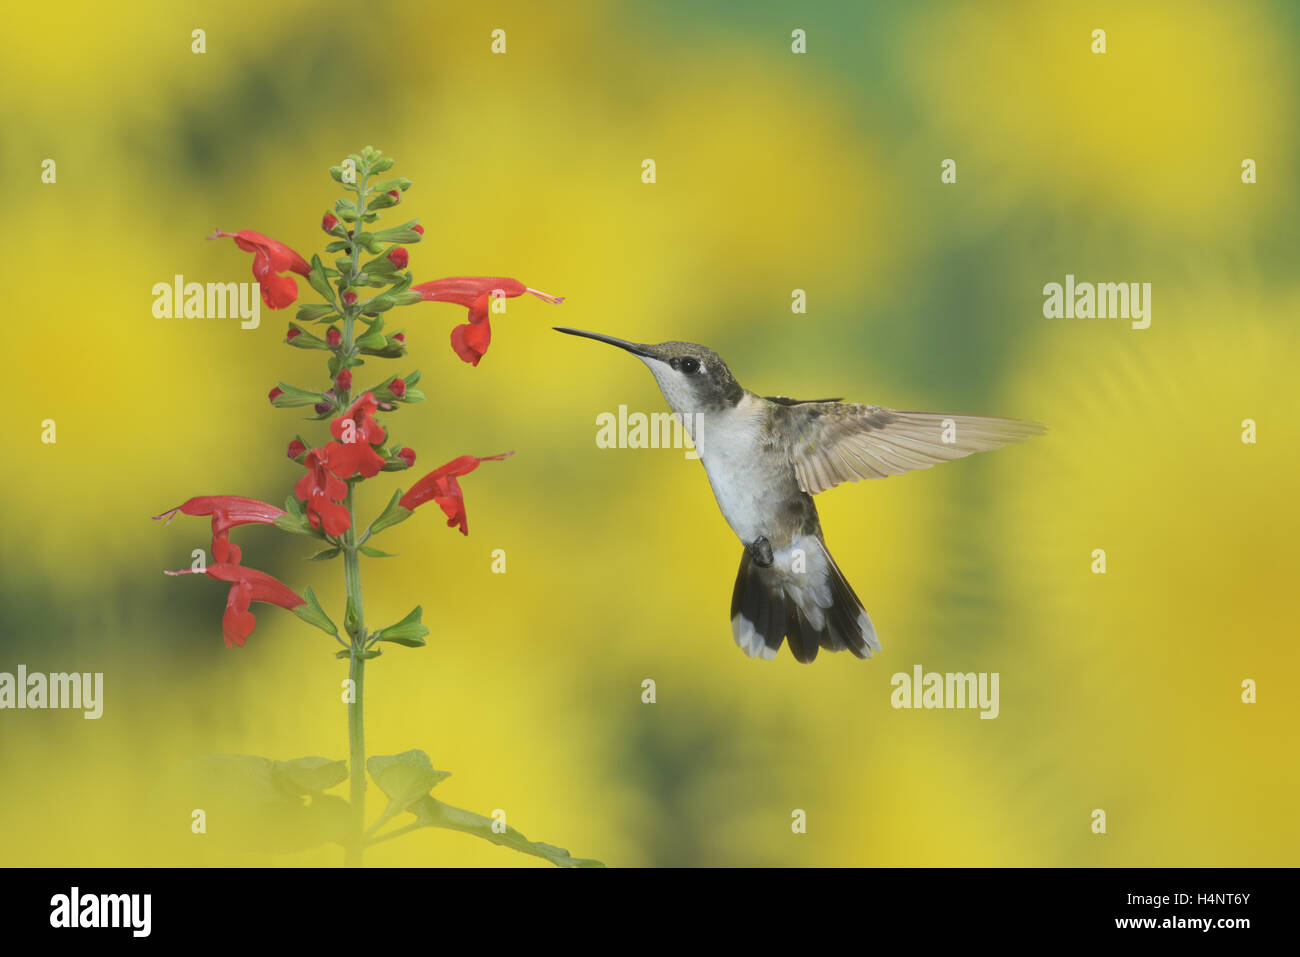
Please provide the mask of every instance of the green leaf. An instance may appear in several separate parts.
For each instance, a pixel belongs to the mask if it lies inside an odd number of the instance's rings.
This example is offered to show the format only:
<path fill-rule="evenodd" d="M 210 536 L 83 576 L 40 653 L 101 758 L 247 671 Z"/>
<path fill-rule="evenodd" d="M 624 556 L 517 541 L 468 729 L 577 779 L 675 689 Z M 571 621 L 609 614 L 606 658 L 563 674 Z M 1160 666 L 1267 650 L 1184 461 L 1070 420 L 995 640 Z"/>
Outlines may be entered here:
<path fill-rule="evenodd" d="M 329 243 L 326 247 L 326 252 L 328 253 L 337 252 L 348 248 L 351 244 L 347 241 L 338 241 Z"/>
<path fill-rule="evenodd" d="M 368 557 L 374 558 L 393 557 L 398 557 L 395 555 L 367 545 L 361 545 L 358 549 Z"/>
<path fill-rule="evenodd" d="M 367 532 L 367 537 L 378 533 L 409 518 L 414 513 L 399 504 L 402 493 L 402 489 L 397 489 L 394 493 L 384 511 L 371 523 Z"/>
<path fill-rule="evenodd" d="M 434 769 L 427 754 L 420 750 L 410 750 L 397 755 L 373 756 L 367 761 L 367 768 L 373 780 L 389 799 L 388 804 L 381 816 L 371 827 L 372 832 L 424 797 L 440 782 L 450 776 L 449 772 L 438 771 Z"/>
<path fill-rule="evenodd" d="M 422 606 L 416 606 L 408 615 L 398 622 L 385 628 L 381 629 L 374 634 L 376 640 L 393 642 L 409 647 L 419 647 L 425 644 L 424 637 L 430 632 L 422 622 Z"/>
<path fill-rule="evenodd" d="M 322 550 L 311 556 L 308 560 L 315 561 L 323 561 L 332 559 L 339 556 L 343 550 L 339 547 L 335 547 Z"/>
<path fill-rule="evenodd" d="M 296 853 L 328 842 L 343 843 L 347 840 L 350 807 L 344 799 L 304 787 L 309 784 L 315 787 L 338 771 L 325 769 L 336 761 L 313 766 L 318 759 L 278 762 L 254 755 L 211 755 L 186 762 L 173 771 L 168 780 L 169 803 L 188 808 L 202 808 L 207 812 L 209 834 L 227 846 L 260 852 Z"/>
<path fill-rule="evenodd" d="M 272 768 L 273 779 L 282 787 L 296 794 L 303 795 L 315 794 L 333 787 L 345 780 L 348 776 L 348 767 L 345 761 L 336 761 L 317 756 L 310 756 L 287 761 L 274 761 Z"/>
<path fill-rule="evenodd" d="M 308 586 L 303 593 L 305 603 L 294 608 L 294 613 L 302 620 L 318 628 L 331 636 L 338 637 L 337 627 L 324 611 L 310 586 Z"/>
<path fill-rule="evenodd" d="M 478 814 L 453 807 L 428 796 L 423 798 L 410 809 L 416 816 L 418 826 L 446 828 L 473 835 L 502 846 L 544 859 L 559 867 L 604 867 L 602 862 L 592 859 L 573 858 L 566 849 L 545 843 L 529 841 L 520 831 L 507 825 L 502 833 L 496 833 L 493 829 L 493 820 Z"/>

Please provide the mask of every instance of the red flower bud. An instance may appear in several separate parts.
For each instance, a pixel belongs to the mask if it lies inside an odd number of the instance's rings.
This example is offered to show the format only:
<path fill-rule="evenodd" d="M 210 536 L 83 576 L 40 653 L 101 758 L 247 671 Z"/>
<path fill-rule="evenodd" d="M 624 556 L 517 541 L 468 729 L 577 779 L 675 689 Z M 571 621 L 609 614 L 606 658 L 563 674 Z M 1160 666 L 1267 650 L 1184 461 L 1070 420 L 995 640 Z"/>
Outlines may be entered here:
<path fill-rule="evenodd" d="M 288 331 L 286 335 L 286 341 L 290 342 L 299 335 L 301 334 L 301 330 L 291 327 Z"/>
<path fill-rule="evenodd" d="M 389 384 L 389 389 L 395 397 L 399 398 L 403 397 L 406 391 L 406 382 L 401 378 L 396 378 Z"/>
<path fill-rule="evenodd" d="M 268 401 L 274 402 L 284 391 L 278 387 L 274 387 L 268 394 Z"/>
<path fill-rule="evenodd" d="M 326 213 L 322 220 L 322 229 L 328 233 L 332 232 L 338 224 L 338 219 L 331 213 Z"/>
<path fill-rule="evenodd" d="M 418 225 L 413 226 L 412 230 L 420 234 L 420 235 L 424 235 L 425 230 L 422 226 L 417 224 Z"/>
<path fill-rule="evenodd" d="M 404 447 L 398 450 L 397 454 L 405 463 L 407 467 L 413 467 L 416 460 L 416 452 L 408 447 Z"/>
<path fill-rule="evenodd" d="M 347 391 L 351 388 L 352 382 L 352 375 L 349 369 L 342 369 L 336 378 L 336 383 L 338 388 L 343 391 Z"/>
<path fill-rule="evenodd" d="M 301 456 L 306 452 L 306 448 L 305 443 L 298 439 L 294 439 L 289 444 L 287 450 L 287 457 L 291 459 L 296 459 Z"/>
<path fill-rule="evenodd" d="M 399 190 L 394 189 L 389 191 L 387 195 L 393 198 L 394 204 L 400 203 L 401 199 L 401 194 Z"/>
<path fill-rule="evenodd" d="M 323 394 L 325 401 L 315 404 L 314 409 L 318 415 L 323 415 L 334 408 L 334 401 L 337 397 L 332 389 Z"/>
<path fill-rule="evenodd" d="M 391 337 L 392 340 L 404 345 L 406 341 L 405 337 L 403 333 L 397 333 Z"/>
<path fill-rule="evenodd" d="M 391 248 L 386 257 L 393 266 L 398 269 L 404 269 L 408 265 L 409 259 L 408 251 L 399 246 Z"/>
<path fill-rule="evenodd" d="M 340 330 L 335 327 L 331 327 L 327 332 L 326 337 L 327 344 L 332 348 L 340 347 L 342 338 Z"/>
<path fill-rule="evenodd" d="M 358 298 L 355 292 L 351 291 L 344 292 L 343 299 L 345 305 L 350 306 L 355 305 Z"/>

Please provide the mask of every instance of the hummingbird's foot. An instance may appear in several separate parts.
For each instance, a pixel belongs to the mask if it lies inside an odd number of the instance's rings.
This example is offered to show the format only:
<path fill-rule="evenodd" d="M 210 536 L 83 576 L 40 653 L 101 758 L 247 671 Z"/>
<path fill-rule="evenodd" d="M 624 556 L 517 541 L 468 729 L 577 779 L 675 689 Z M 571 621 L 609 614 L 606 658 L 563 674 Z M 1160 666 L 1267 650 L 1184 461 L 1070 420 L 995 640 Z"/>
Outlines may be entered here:
<path fill-rule="evenodd" d="M 753 562 L 762 568 L 771 567 L 774 561 L 773 550 L 770 542 L 766 536 L 761 536 L 748 546 Z"/>

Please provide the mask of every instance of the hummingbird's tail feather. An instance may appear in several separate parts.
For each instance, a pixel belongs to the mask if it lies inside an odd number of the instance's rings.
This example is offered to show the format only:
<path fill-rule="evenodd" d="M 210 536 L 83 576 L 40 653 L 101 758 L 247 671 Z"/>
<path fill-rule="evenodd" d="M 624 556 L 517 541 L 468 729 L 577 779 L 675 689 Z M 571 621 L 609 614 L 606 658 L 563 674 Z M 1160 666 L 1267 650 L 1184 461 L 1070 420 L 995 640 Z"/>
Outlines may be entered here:
<path fill-rule="evenodd" d="M 827 550 L 819 535 L 801 535 L 790 545 L 774 550 L 772 565 L 764 567 L 754 563 L 748 548 L 743 554 L 733 593 L 731 613 L 733 632 L 737 644 L 751 657 L 774 658 L 787 637 L 792 655 L 801 663 L 812 663 L 821 647 L 831 651 L 850 650 L 859 658 L 867 658 L 881 648 L 868 614 Z"/>

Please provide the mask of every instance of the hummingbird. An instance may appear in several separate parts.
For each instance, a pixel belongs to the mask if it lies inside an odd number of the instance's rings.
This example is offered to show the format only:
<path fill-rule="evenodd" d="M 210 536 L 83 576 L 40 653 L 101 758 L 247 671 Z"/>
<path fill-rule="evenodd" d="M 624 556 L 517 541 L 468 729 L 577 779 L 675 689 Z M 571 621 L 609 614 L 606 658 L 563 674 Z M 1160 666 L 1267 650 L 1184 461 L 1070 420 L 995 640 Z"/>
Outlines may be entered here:
<path fill-rule="evenodd" d="M 1013 419 L 898 410 L 831 399 L 798 400 L 782 396 L 760 396 L 742 387 L 719 355 L 703 345 L 678 341 L 644 345 L 573 328 L 554 327 L 559 332 L 600 341 L 632 353 L 649 367 L 665 399 L 692 439 L 724 518 L 744 546 L 731 602 L 731 624 L 735 642 L 747 656 L 773 660 L 786 640 L 796 661 L 810 664 L 822 648 L 868 658 L 881 647 L 869 615 L 827 549 L 813 497 L 844 482 L 884 478 L 1021 441 L 1047 431 L 1041 424 Z"/>

